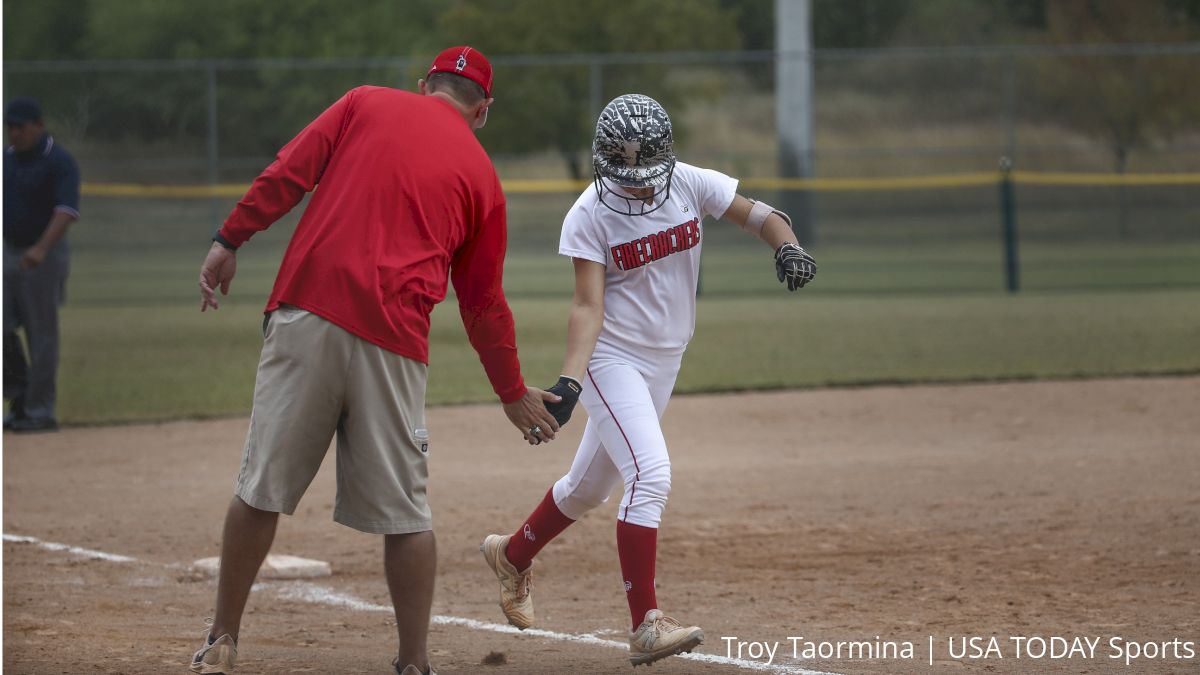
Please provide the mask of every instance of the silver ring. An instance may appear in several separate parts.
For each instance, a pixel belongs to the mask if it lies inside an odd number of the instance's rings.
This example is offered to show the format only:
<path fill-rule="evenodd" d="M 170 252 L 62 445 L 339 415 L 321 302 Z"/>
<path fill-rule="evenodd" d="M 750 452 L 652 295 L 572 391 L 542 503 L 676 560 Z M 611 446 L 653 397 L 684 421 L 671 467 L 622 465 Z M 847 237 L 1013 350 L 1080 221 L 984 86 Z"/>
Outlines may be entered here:
<path fill-rule="evenodd" d="M 537 424 L 529 429 L 530 435 L 538 435 L 542 433 L 542 429 Z"/>

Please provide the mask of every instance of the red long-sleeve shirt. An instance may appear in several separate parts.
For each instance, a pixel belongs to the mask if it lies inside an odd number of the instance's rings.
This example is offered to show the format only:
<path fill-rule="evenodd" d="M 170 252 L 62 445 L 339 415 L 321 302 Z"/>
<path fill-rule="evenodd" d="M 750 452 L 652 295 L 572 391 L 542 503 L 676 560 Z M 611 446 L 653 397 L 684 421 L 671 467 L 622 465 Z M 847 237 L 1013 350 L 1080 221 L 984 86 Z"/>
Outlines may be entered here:
<path fill-rule="evenodd" d="M 285 145 L 232 211 L 219 232 L 236 247 L 286 214 L 310 191 L 317 187 L 289 243 L 265 311 L 272 311 L 282 303 L 301 307 L 384 349 L 428 364 L 429 313 L 446 296 L 448 271 L 454 285 L 464 326 L 497 395 L 506 403 L 519 399 L 526 391 L 520 372 L 513 319 L 502 290 L 502 270 L 507 238 L 505 200 L 493 165 L 462 115 L 443 99 L 388 88 L 364 86 L 351 90 Z"/>

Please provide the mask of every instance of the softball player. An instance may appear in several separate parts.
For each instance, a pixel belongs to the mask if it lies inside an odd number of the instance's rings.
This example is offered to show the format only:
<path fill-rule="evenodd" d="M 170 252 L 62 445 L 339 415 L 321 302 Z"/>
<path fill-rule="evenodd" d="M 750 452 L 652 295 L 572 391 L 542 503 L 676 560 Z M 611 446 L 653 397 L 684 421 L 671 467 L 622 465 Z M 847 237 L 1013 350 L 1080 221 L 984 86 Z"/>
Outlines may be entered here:
<path fill-rule="evenodd" d="M 721 173 L 676 162 L 670 120 L 662 105 L 647 96 L 633 94 L 616 97 L 600 114 L 593 143 L 594 185 L 580 196 L 565 218 L 558 252 L 573 259 L 576 281 L 561 379 L 550 391 L 563 397 L 562 404 L 548 405 L 563 424 L 577 399 L 587 409 L 588 421 L 570 471 L 556 482 L 526 521 L 511 536 L 489 535 L 480 546 L 486 561 L 501 581 L 500 606 L 511 624 L 522 629 L 532 626 L 531 567 L 535 554 L 569 525 L 606 500 L 618 483 L 625 484 L 617 515 L 617 545 L 631 617 L 630 660 L 635 666 L 694 649 L 704 639 L 700 627 L 682 625 L 659 611 L 654 587 L 657 532 L 671 485 L 670 458 L 660 423 L 695 325 L 696 294 L 705 216 L 728 219 L 774 248 L 777 276 L 793 291 L 804 286 L 815 275 L 816 263 L 798 244 L 787 216 L 768 205 L 737 195 L 737 180 Z"/>

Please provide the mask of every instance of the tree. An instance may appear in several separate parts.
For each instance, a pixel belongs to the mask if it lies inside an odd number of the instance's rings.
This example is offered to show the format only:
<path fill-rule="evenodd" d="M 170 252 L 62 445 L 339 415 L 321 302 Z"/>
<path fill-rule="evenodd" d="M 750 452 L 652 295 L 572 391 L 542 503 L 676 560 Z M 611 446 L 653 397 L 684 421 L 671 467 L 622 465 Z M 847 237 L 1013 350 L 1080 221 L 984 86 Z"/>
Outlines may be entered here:
<path fill-rule="evenodd" d="M 911 10 L 912 0 L 813 0 L 813 39 L 815 48 L 864 48 L 884 46 L 892 37 L 903 20 Z"/>
<path fill-rule="evenodd" d="M 43 0 L 31 3 L 5 3 L 5 56 L 10 60 L 141 60 L 161 62 L 155 68 L 125 68 L 46 73 L 6 67 L 7 91 L 39 96 L 59 129 L 68 128 L 73 137 L 112 143 L 116 152 L 129 141 L 142 146 L 162 142 L 174 148 L 203 148 L 207 129 L 208 78 L 202 64 L 172 67 L 170 62 L 221 59 L 385 58 L 432 55 L 438 46 L 432 29 L 442 5 L 436 0 L 356 0 L 351 7 L 321 0 L 291 0 L 285 3 L 254 0 L 211 0 L 202 3 L 189 0 Z M 346 90 L 359 84 L 416 85 L 393 67 L 258 67 L 253 64 L 217 71 L 221 155 L 260 157 L 274 152 Z"/>
<path fill-rule="evenodd" d="M 1103 55 L 1066 53 L 1056 59 L 1058 67 L 1045 70 L 1037 88 L 1043 111 L 1089 135 L 1105 138 L 1113 150 L 1115 171 L 1124 172 L 1131 150 L 1152 140 L 1168 138 L 1193 120 L 1187 112 L 1197 105 L 1193 60 L 1165 55 Z M 1060 0 L 1048 6 L 1048 33 L 1051 42 L 1070 44 L 1158 43 L 1180 43 L 1196 37 L 1198 31 L 1165 2 Z"/>
<path fill-rule="evenodd" d="M 22 60 L 57 60 L 82 58 L 84 54 L 84 44 L 88 29 L 88 0 L 40 0 L 36 2 L 6 2 L 3 6 L 4 41 L 4 57 L 5 61 Z"/>
<path fill-rule="evenodd" d="M 590 75 L 586 64 L 554 64 L 553 55 L 600 53 L 611 54 L 668 51 L 735 49 L 740 46 L 733 13 L 720 7 L 716 0 L 628 0 L 617 4 L 604 0 L 575 0 L 571 2 L 546 2 L 542 0 L 498 0 L 486 3 L 458 1 L 441 15 L 439 23 L 444 44 L 470 43 L 492 58 L 513 54 L 547 54 L 547 66 L 497 67 L 495 76 L 496 108 L 480 138 L 492 152 L 529 152 L 547 149 L 559 153 L 573 179 L 583 178 L 591 174 L 579 151 L 589 146 L 598 110 L 590 109 Z M 660 101 L 670 111 L 680 111 L 686 100 L 682 86 L 670 78 L 666 67 L 635 64 L 604 68 L 601 106 L 617 93 L 644 92 Z"/>
<path fill-rule="evenodd" d="M 254 0 L 212 0 L 205 2 L 147 0 L 93 3 L 87 48 L 89 57 L 103 59 L 289 59 L 389 57 L 431 54 L 436 47 L 430 34 L 439 6 L 433 1 L 356 0 L 350 12 L 346 6 L 321 0 L 291 0 L 285 3 Z M 317 68 L 274 66 L 241 68 L 218 71 L 219 135 L 223 155 L 258 156 L 273 153 L 315 116 L 349 88 L 363 83 L 400 85 L 394 68 Z M 93 116 L 94 122 L 110 138 L 124 134 L 145 141 L 164 134 L 199 139 L 205 135 L 207 85 L 205 72 L 196 70 L 134 74 L 105 82 L 103 94 L 109 97 L 118 90 L 127 102 L 107 115 L 102 108 Z"/>
<path fill-rule="evenodd" d="M 1105 141 L 1112 151 L 1115 172 L 1125 173 L 1130 153 L 1153 141 L 1167 140 L 1182 130 L 1196 128 L 1195 120 L 1200 112 L 1200 95 L 1195 86 L 1195 55 L 1145 54 L 1105 54 L 1066 52 L 1054 58 L 1054 67 L 1040 67 L 1035 74 L 1034 103 L 1036 114 Z M 1131 0 L 1058 0 L 1047 5 L 1047 37 L 1050 42 L 1064 44 L 1181 43 L 1194 39 L 1200 32 L 1187 13 L 1195 4 L 1168 1 L 1142 2 Z M 1121 190 L 1121 231 L 1126 231 L 1126 201 Z"/>

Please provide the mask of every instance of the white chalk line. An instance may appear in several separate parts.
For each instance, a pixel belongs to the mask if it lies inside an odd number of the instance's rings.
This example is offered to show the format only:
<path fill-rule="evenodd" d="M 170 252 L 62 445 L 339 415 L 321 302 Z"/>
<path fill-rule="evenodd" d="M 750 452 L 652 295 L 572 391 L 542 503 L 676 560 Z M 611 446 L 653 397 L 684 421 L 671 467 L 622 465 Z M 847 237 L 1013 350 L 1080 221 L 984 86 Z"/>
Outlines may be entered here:
<path fill-rule="evenodd" d="M 450 616 L 434 615 L 431 619 L 433 624 L 462 626 L 471 629 L 506 634 L 523 635 L 596 646 L 628 650 L 628 643 L 604 639 L 588 634 L 572 634 L 536 629 L 520 630 L 512 626 Z M 393 608 L 364 601 L 347 594 L 307 582 L 289 582 L 276 589 L 277 595 L 284 599 L 348 608 L 356 611 L 393 613 Z M 735 666 L 746 669 L 793 675 L 835 675 L 830 673 L 764 663 L 709 654 L 690 653 L 677 655 L 681 658 L 710 663 Z"/>
<path fill-rule="evenodd" d="M 65 544 L 42 541 L 33 537 L 4 534 L 3 541 L 7 542 L 32 544 L 45 549 L 55 551 L 62 551 L 86 558 L 111 562 L 126 563 L 139 562 L 136 558 L 89 549 L 72 546 Z"/>
<path fill-rule="evenodd" d="M 255 589 L 271 589 L 282 599 L 343 608 L 361 612 L 394 612 L 392 607 L 373 603 L 309 582 L 296 581 L 287 583 L 267 582 L 255 584 Z M 523 631 L 511 626 L 452 616 L 432 615 L 431 622 L 438 625 L 453 625 L 470 629 L 504 634 L 523 635 L 579 644 L 628 650 L 628 643 L 600 638 L 589 634 L 571 634 L 532 628 Z M 784 675 L 837 675 L 793 666 L 778 665 L 701 653 L 677 654 L 677 658 Z M 121 563 L 145 563 L 137 558 L 53 542 L 44 541 L 34 537 L 4 534 L 3 541 L 12 543 L 31 544 L 47 550 L 64 552 L 94 560 Z"/>

